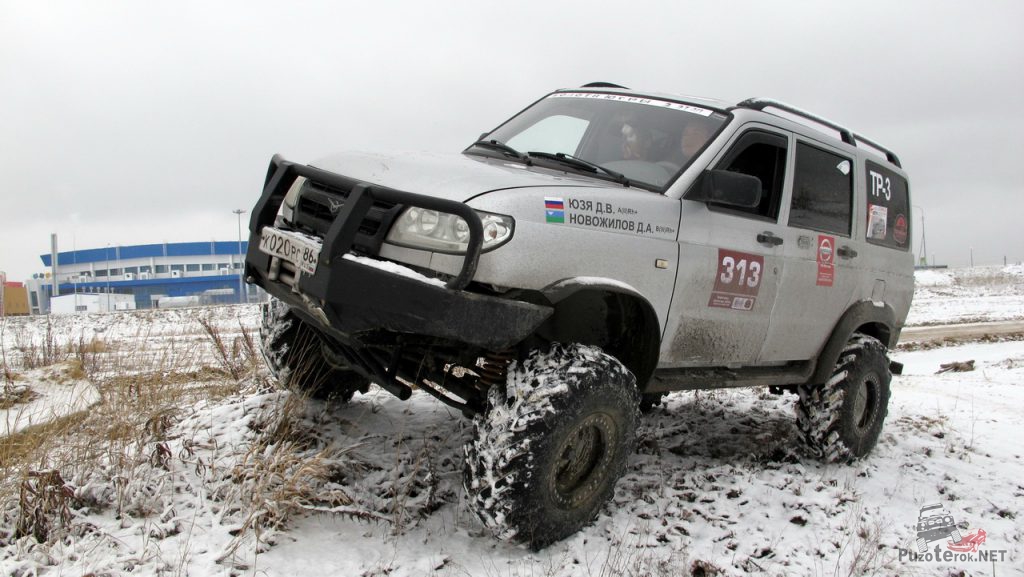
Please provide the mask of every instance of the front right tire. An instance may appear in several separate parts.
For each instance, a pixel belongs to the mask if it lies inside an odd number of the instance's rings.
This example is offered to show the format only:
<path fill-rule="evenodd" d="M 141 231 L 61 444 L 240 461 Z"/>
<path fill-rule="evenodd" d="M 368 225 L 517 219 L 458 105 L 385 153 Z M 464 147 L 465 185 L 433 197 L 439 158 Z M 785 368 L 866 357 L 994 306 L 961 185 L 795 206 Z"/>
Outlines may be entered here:
<path fill-rule="evenodd" d="M 261 342 L 263 354 L 271 373 L 282 387 L 315 399 L 348 402 L 356 391 L 364 392 L 368 390 L 369 380 L 352 370 L 340 368 L 331 364 L 325 359 L 323 351 L 324 344 L 323 337 L 315 330 L 307 325 L 286 305 L 278 299 L 273 299 L 262 306 Z"/>
<path fill-rule="evenodd" d="M 882 429 L 890 396 L 891 374 L 885 346 L 878 340 L 865 334 L 855 333 L 842 351 L 830 377 L 826 383 L 817 385 L 802 385 L 798 387 L 797 424 L 809 449 L 827 462 L 847 462 L 867 456 L 876 444 Z"/>

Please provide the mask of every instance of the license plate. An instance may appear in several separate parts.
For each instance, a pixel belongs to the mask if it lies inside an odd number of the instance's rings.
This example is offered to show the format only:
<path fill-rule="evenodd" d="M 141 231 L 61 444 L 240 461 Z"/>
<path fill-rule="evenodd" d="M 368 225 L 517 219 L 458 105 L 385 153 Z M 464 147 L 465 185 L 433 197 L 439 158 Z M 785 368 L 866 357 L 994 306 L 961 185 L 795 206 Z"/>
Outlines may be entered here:
<path fill-rule="evenodd" d="M 260 251 L 272 256 L 278 257 L 292 263 L 300 270 L 310 275 L 315 273 L 322 244 L 319 240 L 301 234 L 269 227 L 264 227 L 261 232 L 261 237 L 259 247 Z"/>

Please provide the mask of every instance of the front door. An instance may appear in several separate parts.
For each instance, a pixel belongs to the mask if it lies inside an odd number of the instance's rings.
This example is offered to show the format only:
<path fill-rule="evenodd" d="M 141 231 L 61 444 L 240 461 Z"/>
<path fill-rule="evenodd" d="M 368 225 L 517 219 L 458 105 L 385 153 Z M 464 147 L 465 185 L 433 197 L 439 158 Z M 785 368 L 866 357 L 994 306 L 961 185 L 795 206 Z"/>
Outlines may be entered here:
<path fill-rule="evenodd" d="M 757 176 L 762 184 L 762 199 L 756 207 L 737 208 L 683 199 L 680 233 L 680 265 L 666 334 L 662 347 L 662 362 L 672 367 L 748 364 L 756 362 L 767 333 L 782 269 L 782 235 L 785 228 L 777 222 L 784 189 L 789 142 L 788 136 L 762 125 L 750 125 L 736 134 L 711 167 Z"/>

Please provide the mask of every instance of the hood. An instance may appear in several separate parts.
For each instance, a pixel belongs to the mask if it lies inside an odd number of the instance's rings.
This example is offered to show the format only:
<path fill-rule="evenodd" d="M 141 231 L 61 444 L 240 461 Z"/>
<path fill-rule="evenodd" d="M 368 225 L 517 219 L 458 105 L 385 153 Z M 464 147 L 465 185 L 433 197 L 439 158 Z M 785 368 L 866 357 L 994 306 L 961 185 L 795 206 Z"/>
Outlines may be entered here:
<path fill-rule="evenodd" d="M 527 187 L 619 187 L 618 185 L 587 177 L 539 167 L 528 167 L 520 163 L 509 162 L 494 158 L 460 154 L 442 154 L 419 152 L 404 154 L 384 154 L 351 152 L 329 156 L 310 164 L 314 167 L 366 182 L 385 186 L 403 191 L 463 202 L 484 193 L 503 189 Z"/>

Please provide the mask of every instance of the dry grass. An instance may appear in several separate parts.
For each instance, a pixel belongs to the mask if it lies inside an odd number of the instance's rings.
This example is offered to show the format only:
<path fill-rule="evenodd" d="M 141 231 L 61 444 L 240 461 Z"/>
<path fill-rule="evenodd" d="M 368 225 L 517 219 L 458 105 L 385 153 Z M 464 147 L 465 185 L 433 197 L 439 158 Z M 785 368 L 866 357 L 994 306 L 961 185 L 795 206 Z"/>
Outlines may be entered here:
<path fill-rule="evenodd" d="M 245 375 L 249 374 L 254 366 L 259 362 L 260 356 L 251 333 L 238 326 L 242 330 L 240 338 L 233 339 L 229 345 L 222 336 L 220 331 L 209 317 L 202 317 L 197 320 L 212 343 L 215 356 L 221 367 L 234 381 L 240 381 Z"/>
<path fill-rule="evenodd" d="M 38 341 L 26 341 L 22 335 L 14 335 L 22 366 L 27 370 L 56 366 L 39 377 L 58 382 L 88 380 L 99 392 L 101 400 L 87 410 L 58 418 L 0 438 L 0 473 L 4 481 L 0 486 L 0 526 L 14 529 L 0 529 L 0 544 L 29 535 L 39 541 L 53 541 L 66 531 L 70 511 L 81 507 L 102 508 L 112 506 L 119 517 L 140 501 L 129 493 L 133 490 L 146 490 L 146 482 L 134 483 L 155 467 L 166 469 L 171 462 L 166 438 L 179 413 L 203 401 L 215 401 L 242 391 L 244 378 L 257 372 L 250 349 L 244 349 L 253 340 L 247 334 L 233 350 L 247 350 L 244 359 L 228 358 L 234 369 L 230 379 L 221 368 L 194 362 L 208 354 L 200 350 L 205 343 L 196 341 L 185 347 L 178 344 L 176 357 L 168 356 L 141 336 L 117 347 L 96 339 L 87 341 L 56 334 L 48 318 L 44 335 Z M 54 480 L 60 478 L 59 507 L 54 505 Z M 217 347 L 227 340 L 215 331 Z M 85 486 L 102 488 L 84 491 L 73 488 Z M 9 372 L 4 349 L 4 372 Z"/>
<path fill-rule="evenodd" d="M 305 400 L 298 396 L 281 395 L 253 396 L 270 388 L 252 332 L 239 325 L 239 333 L 227 335 L 209 318 L 198 321 L 205 336 L 196 331 L 179 338 L 151 334 L 151 326 L 124 340 L 86 339 L 57 334 L 50 322 L 36 342 L 16 334 L 16 352 L 21 364 L 36 380 L 90 382 L 101 399 L 85 411 L 59 417 L 0 439 L 0 548 L 59 561 L 62 544 L 100 531 L 86 517 L 103 510 L 128 524 L 144 521 L 145 533 L 156 539 L 190 531 L 173 510 L 180 491 L 204 495 L 204 512 L 229 529 L 232 539 L 220 555 L 220 563 L 240 569 L 266 547 L 295 514 L 305 511 L 327 512 L 368 520 L 391 522 L 389 516 L 355 506 L 352 497 L 331 481 L 346 450 L 321 439 L 303 411 Z M 255 415 L 236 443 L 222 447 L 213 434 L 194 422 L 188 430 L 177 425 L 203 411 L 235 406 Z"/>
<path fill-rule="evenodd" d="M 5 392 L 14 385 L 14 381 L 17 380 L 16 374 L 11 370 L 8 363 L 7 354 L 4 337 L 6 333 L 7 325 L 6 319 L 0 319 L 0 376 L 2 376 L 2 384 Z"/>
<path fill-rule="evenodd" d="M 224 502 L 240 521 L 233 531 L 234 538 L 222 555 L 221 560 L 226 560 L 234 556 L 240 547 L 252 541 L 261 552 L 276 531 L 282 529 L 291 517 L 303 511 L 325 511 L 363 518 L 379 518 L 352 507 L 354 501 L 342 488 L 324 489 L 332 474 L 331 464 L 345 452 L 322 446 L 302 421 L 301 414 L 306 401 L 299 396 L 289 396 L 283 404 L 276 406 L 253 425 L 257 435 L 247 451 L 228 472 L 227 478 L 230 482 L 221 485 L 214 498 Z"/>

